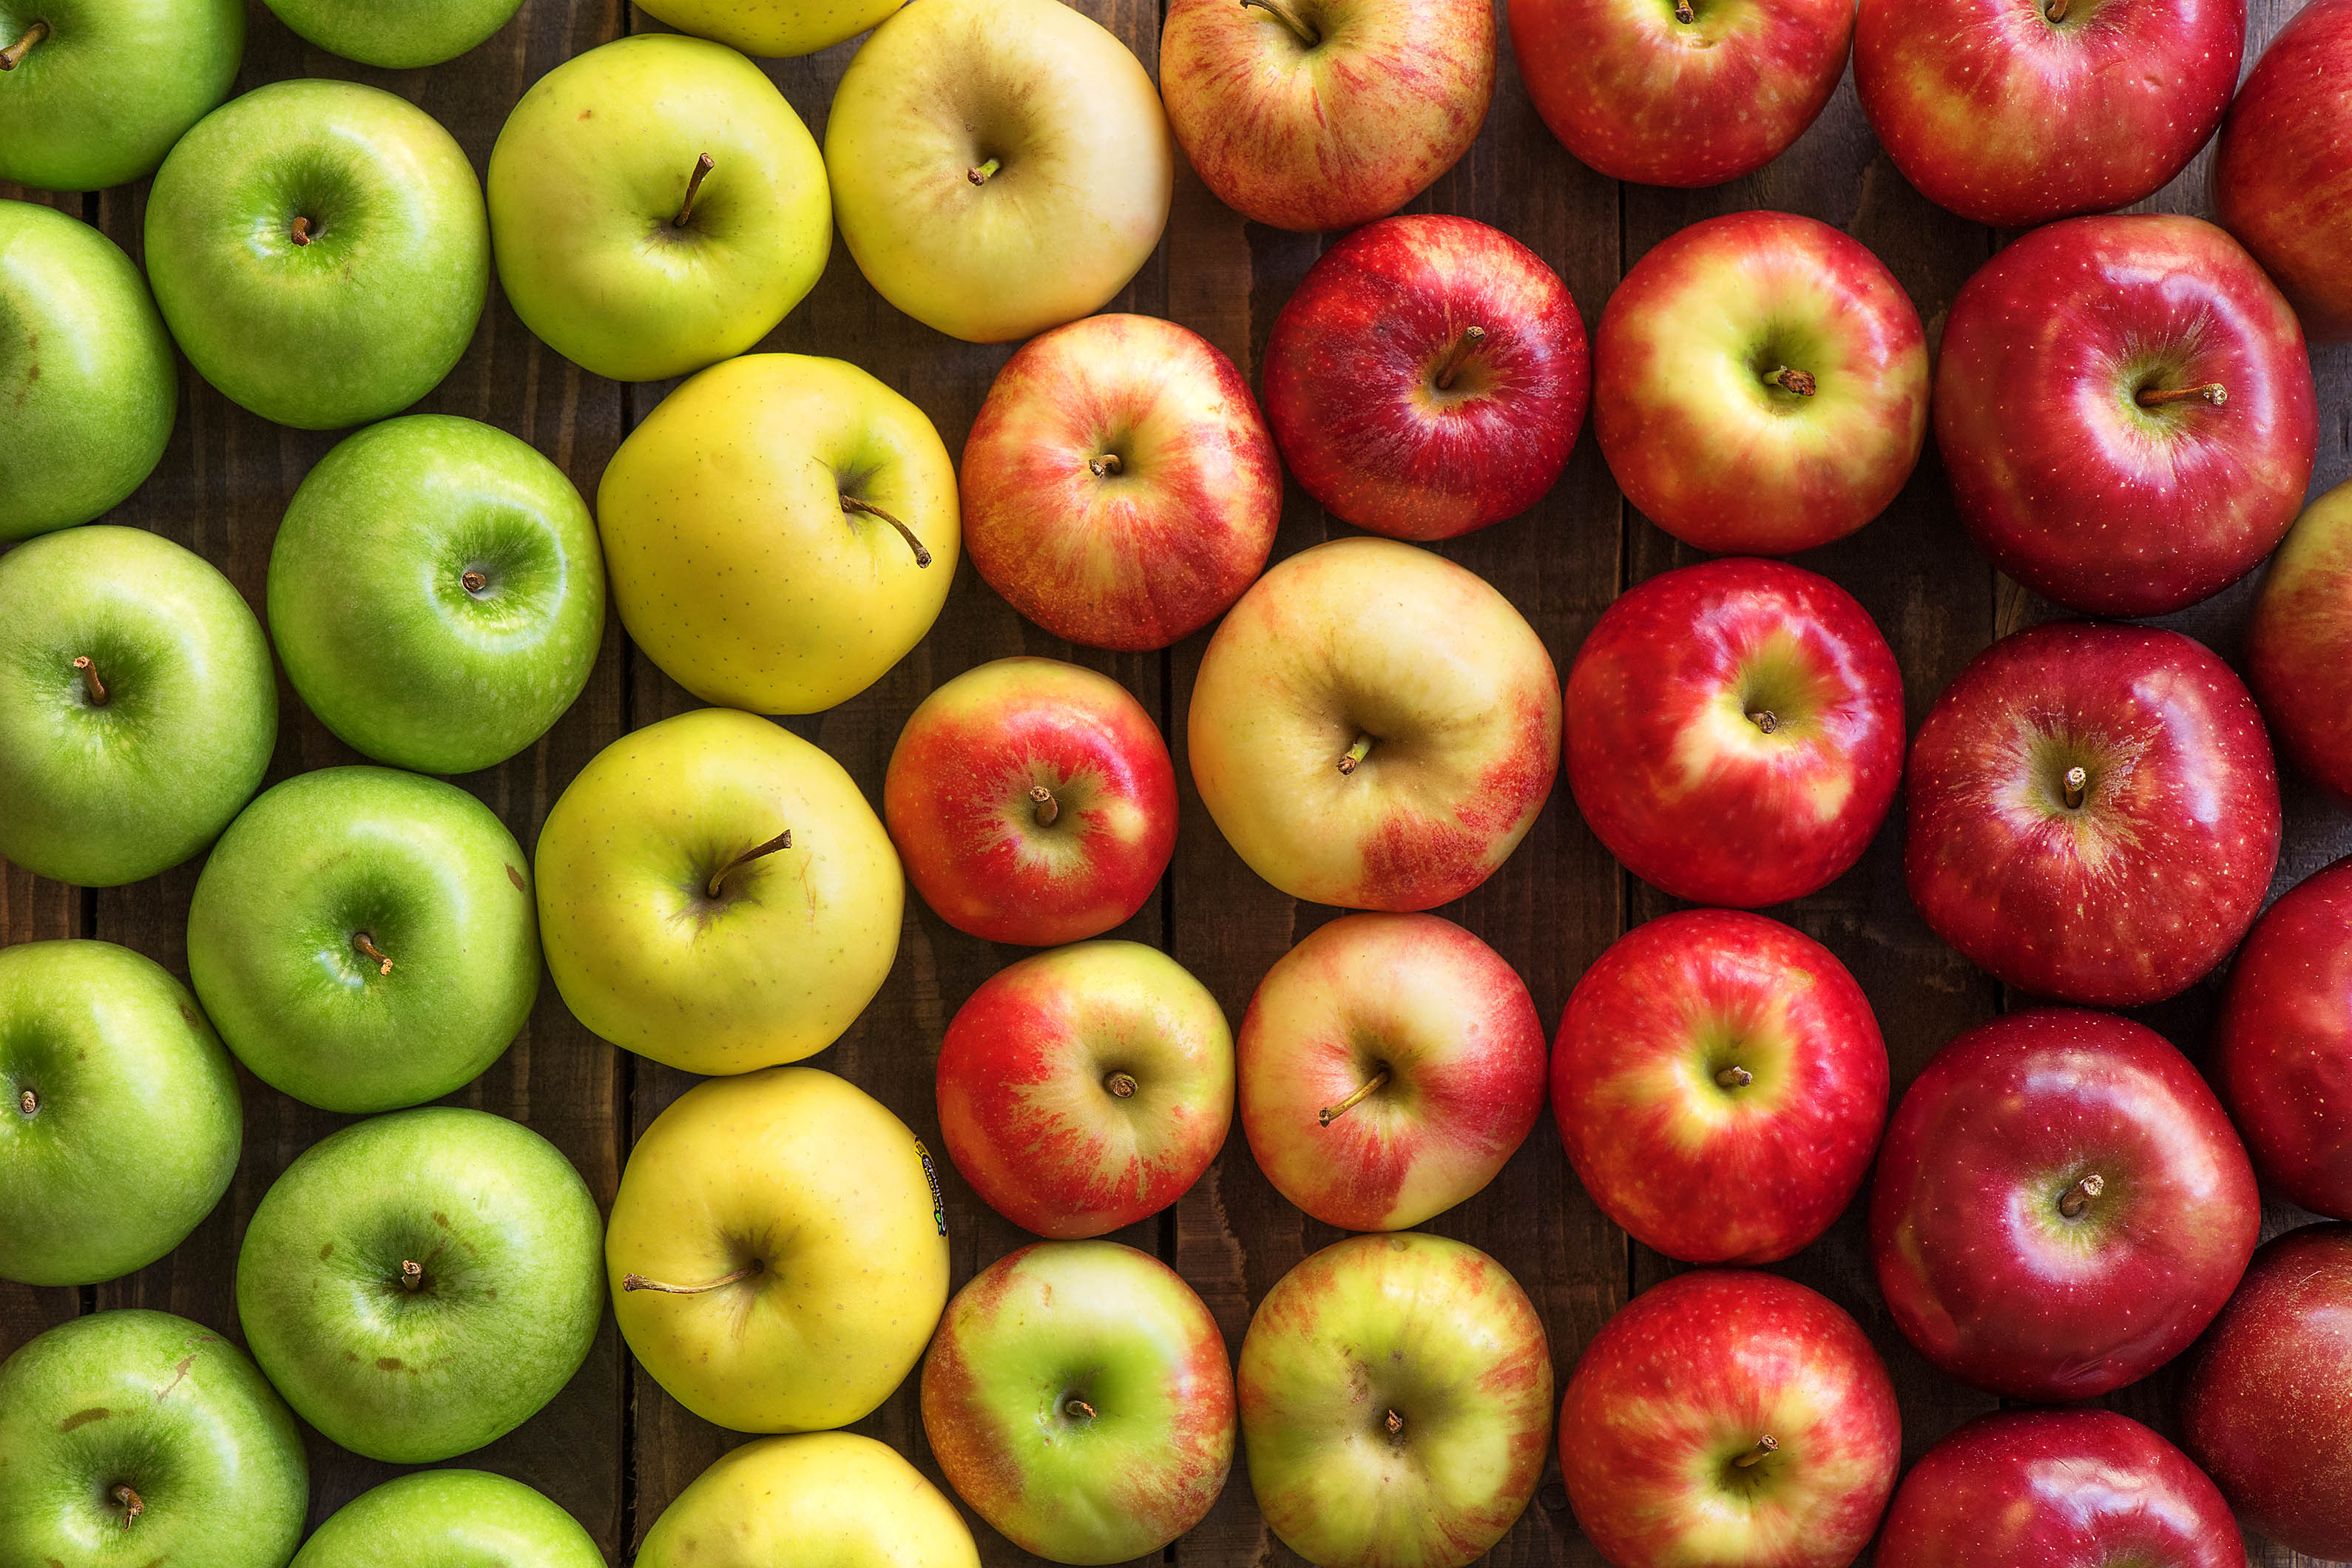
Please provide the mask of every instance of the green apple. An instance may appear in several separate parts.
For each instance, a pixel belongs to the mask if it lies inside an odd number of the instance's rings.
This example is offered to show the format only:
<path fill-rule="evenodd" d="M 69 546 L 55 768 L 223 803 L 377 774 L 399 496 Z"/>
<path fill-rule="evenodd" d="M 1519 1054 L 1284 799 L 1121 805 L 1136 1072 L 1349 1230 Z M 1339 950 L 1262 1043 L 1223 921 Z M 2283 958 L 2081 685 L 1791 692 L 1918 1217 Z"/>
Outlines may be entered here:
<path fill-rule="evenodd" d="M 140 271 L 114 244 L 96 229 L 49 207 L 0 200 L 0 402 L 9 407 L 8 436 L 0 444 L 0 544 L 95 520 L 128 497 L 152 471 L 171 434 L 178 403 L 177 358 Z"/>
<path fill-rule="evenodd" d="M 888 1109 L 845 1080 L 818 1069 L 788 1067 L 702 1082 L 680 1096 L 647 1126 L 630 1154 L 613 1206 L 604 1251 L 617 1321 L 634 1356 L 673 1398 L 704 1419 L 743 1432 L 802 1431 L 836 1427 L 862 1419 L 887 1399 L 916 1364 L 947 1300 L 948 1245 L 935 1169 L 924 1146 Z"/>
<path fill-rule="evenodd" d="M 1173 142 L 1159 95 L 1139 60 L 1115 36 L 1060 0 L 913 0 L 874 30 L 841 79 L 828 114 L 824 157 L 842 236 L 862 272 L 891 305 L 947 335 L 983 342 L 1027 337 L 1098 310 L 1127 285 L 1157 247 L 1170 213 L 1173 184 Z"/>
<path fill-rule="evenodd" d="M 562 1388 L 587 1356 L 603 1307 L 597 1207 L 581 1176 L 551 1143 L 520 1124 L 479 1110 L 429 1107 L 373 1118 L 332 1134 L 299 1155 L 262 1197 L 243 1240 L 235 1281 L 239 1319 L 254 1357 L 294 1409 L 330 1439 L 365 1457 L 399 1463 L 426 1464 L 479 1448 L 524 1422 Z"/>
<path fill-rule="evenodd" d="M 436 66 L 469 51 L 493 36 L 520 9 L 520 0 L 436 0 L 429 6 L 393 0 L 268 0 L 270 8 L 290 29 L 311 43 L 344 58 L 381 68 L 404 69 Z"/>
<path fill-rule="evenodd" d="M 827 753 L 776 724 L 730 709 L 707 709 L 678 715 L 623 737 L 594 757 L 555 802 L 535 849 L 541 927 L 548 965 L 567 1006 L 589 1030 L 634 1052 L 691 1072 L 725 1075 L 800 1059 L 828 1047 L 863 1011 L 893 967 L 901 924 L 905 881 L 895 849 L 856 784 Z"/>
<path fill-rule="evenodd" d="M 880 679 L 928 634 L 948 598 L 961 542 L 955 469 L 931 423 L 919 407 L 863 370 L 836 359 L 758 353 L 715 365 L 677 386 L 623 442 L 600 481 L 597 513 L 614 602 L 631 638 L 670 677 L 705 701 L 761 713 L 811 713 L 839 704 Z"/>
<path fill-rule="evenodd" d="M 82 1285 L 117 1279 L 166 1255 L 212 1210 L 233 1177 L 241 1149 L 242 1112 L 229 1056 L 184 987 L 152 960 L 110 942 L 67 939 L 0 947 L 0 1277 L 37 1285 Z"/>
<path fill-rule="evenodd" d="M 328 1519 L 301 1548 L 294 1568 L 390 1568 L 394 1563 L 425 1568 L 604 1568 L 604 1557 L 585 1530 L 563 1509 L 528 1485 L 483 1471 L 453 1468 L 402 1476 L 362 1494 Z"/>
<path fill-rule="evenodd" d="M 72 1319 L 36 1337 L 0 1364 L 0 1562 L 19 1568 L 284 1568 L 301 1536 L 309 1493 L 308 1469 L 299 1429 L 281 1400 L 247 1359 L 222 1336 L 184 1318 L 155 1310 L 122 1309 Z"/>
<path fill-rule="evenodd" d="M 500 284 L 525 325 L 558 352 L 592 373 L 630 382 L 675 377 L 747 351 L 767 335 L 817 282 L 829 255 L 833 220 L 824 163 L 813 136 L 770 79 L 739 52 L 700 38 L 653 34 L 622 38 L 574 58 L 541 79 L 514 108 L 491 154 L 487 188 Z"/>
<path fill-rule="evenodd" d="M 434 389 L 455 365 L 470 340 L 487 299 L 490 251 L 481 189 L 458 143 L 429 115 L 392 93 L 341 80 L 284 80 L 257 89 L 210 113 L 171 150 L 149 194 L 144 227 L 146 262 L 158 304 L 173 337 L 199 373 L 229 399 L 274 422 L 305 429 L 339 429 L 397 413 Z"/>
<path fill-rule="evenodd" d="M 871 1437 L 828 1432 L 760 1439 L 727 1452 L 673 1500 L 648 1531 L 635 1561 L 636 1568 L 980 1568 L 976 1545 L 956 1508 L 902 1456 Z"/>
<path fill-rule="evenodd" d="M 231 1049 L 257 1077 L 294 1098 L 332 1111 L 370 1112 L 421 1104 L 468 1084 L 502 1054 L 528 1019 L 541 978 L 535 912 L 522 850 L 499 818 L 471 795 L 444 782 L 394 770 L 352 766 L 306 773 L 274 786 L 248 805 L 215 846 L 195 887 L 187 921 L 188 968 L 198 999 Z"/>
<path fill-rule="evenodd" d="M 184 132 L 227 96 L 242 59 L 247 21 L 243 0 L 0 0 L 0 54 L 12 67 L 0 76 L 0 181 L 59 191 L 91 191 L 126 184 L 152 172 Z"/>
<path fill-rule="evenodd" d="M 45 878 L 86 886 L 114 886 L 142 879 L 185 860 L 217 836 L 259 785 L 277 736 L 277 689 L 267 641 L 249 606 L 218 571 L 184 548 L 141 529 L 97 524 L 45 535 L 0 556 L 0 856 Z"/>
<path fill-rule="evenodd" d="M 495 427 L 448 416 L 415 416 L 385 421 L 347 437 L 306 476 L 279 525 L 268 564 L 268 611 L 271 636 L 297 693 L 334 734 L 369 757 L 425 773 L 464 773 L 493 766 L 536 742 L 574 701 L 590 676 L 602 639 L 606 593 L 593 519 L 567 476 L 526 443 Z"/>

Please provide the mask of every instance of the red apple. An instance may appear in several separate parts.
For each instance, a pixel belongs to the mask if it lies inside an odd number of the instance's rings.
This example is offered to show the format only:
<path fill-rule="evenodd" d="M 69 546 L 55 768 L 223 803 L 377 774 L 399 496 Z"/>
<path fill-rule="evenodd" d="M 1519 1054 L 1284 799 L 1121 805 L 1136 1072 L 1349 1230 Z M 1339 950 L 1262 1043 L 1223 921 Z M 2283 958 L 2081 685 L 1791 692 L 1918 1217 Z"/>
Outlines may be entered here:
<path fill-rule="evenodd" d="M 1810 217 L 1745 211 L 1693 224 L 1651 249 L 1627 274 L 1609 300 L 1596 333 L 1595 432 L 1612 477 L 1643 514 L 1686 543 L 1714 553 L 1785 554 L 1838 539 L 1871 521 L 1898 495 L 1918 459 L 1927 428 L 1929 376 L 1923 329 L 1915 307 L 1886 268 L 1859 242 Z"/>
<path fill-rule="evenodd" d="M 965 444 L 960 484 L 964 546 L 983 580 L 1026 616 L 1051 634 L 1085 646 L 1134 651 L 1166 647 L 1221 615 L 1264 569 L 1279 519 L 1283 483 L 1273 444 L 1244 378 L 1223 353 L 1188 329 L 1155 318 L 1110 313 L 1076 321 L 1030 340 L 1000 370 Z"/>
<path fill-rule="evenodd" d="M 1235 1056 L 1224 1016 L 1205 987 L 1159 950 L 1130 942 L 1100 940 L 1032 956 L 999 973 L 973 992 L 949 1026 L 937 1064 L 936 1090 L 942 1134 L 950 1158 L 983 1201 L 1015 1224 L 1044 1237 L 1065 1239 L 1100 1236 L 1158 1213 L 1188 1191 L 1217 1154 L 1231 1125 Z"/>
<path fill-rule="evenodd" d="M 2236 82 L 2246 25 L 2245 0 L 1861 0 L 1854 36 L 1854 76 L 1862 108 L 1900 174 L 1927 199 L 1977 223 L 2012 228 L 2129 205 L 2155 192 L 2179 173 L 2219 126 Z"/>
<path fill-rule="evenodd" d="M 2004 1016 L 1964 1032 L 1940 1048 L 1896 1106 L 1881 1152 L 1870 1202 L 1870 1238 L 1878 1281 L 1898 1328 L 1940 1369 L 2001 1395 L 2047 1402 L 2090 1399 L 2144 1376 L 2185 1350 L 2227 1300 L 2254 1247 L 2261 1219 L 2254 1173 L 2220 1103 L 2193 1068 L 2159 1035 L 2126 1018 L 2074 1008 L 2040 1008 Z"/>
<path fill-rule="evenodd" d="M 1568 777 L 1578 806 L 1601 842 L 1634 873 L 1671 895 L 1694 901 L 1752 909 L 1815 892 L 1853 865 L 1889 811 L 1901 771 L 1904 719 L 1901 679 L 1887 643 L 1859 603 L 1825 577 L 1774 561 L 1721 560 L 1665 572 L 1626 591 L 1603 613 L 1576 657 L 1566 688 Z"/>
<path fill-rule="evenodd" d="M 1895 1568 L 2104 1568 L 2124 1563 L 2147 1568 L 2245 1568 L 2247 1558 L 2236 1522 L 2214 1484 L 2179 1450 L 2141 1423 L 2109 1410 L 2004 1410 L 1979 1417 L 1941 1440 L 1916 1462 L 1895 1493 L 1875 1547 L 1876 1562 Z"/>
<path fill-rule="evenodd" d="M 2336 795 L 2352 800 L 2352 484 L 2346 483 L 2315 500 L 2291 530 L 2265 575 L 2249 627 L 2244 655 L 2248 679 L 2278 744 L 2294 766 Z"/>
<path fill-rule="evenodd" d="M 1750 1270 L 1701 1269 L 1673 1277 L 1644 1292 L 1611 1318 L 1585 1350 L 1570 1380 L 1559 1421 L 1561 1472 L 1577 1521 L 1594 1547 L 1615 1568 L 1685 1568 L 1696 1563 L 1769 1564 L 1771 1568 L 1846 1568 L 1867 1544 L 1895 1481 L 1902 1440 L 1895 1394 L 1883 1361 L 1853 1319 L 1824 1297 L 1796 1282 Z"/>
<path fill-rule="evenodd" d="M 1286 463 L 1303 487 L 1337 517 L 1373 531 L 1418 542 L 1451 538 L 1518 514 L 1543 499 L 1563 470 L 1585 412 L 1591 381 L 1584 330 L 1566 286 L 1533 252 L 1496 229 L 1465 217 L 1418 215 L 1384 219 L 1349 234 L 1316 261 L 1277 316 L 1267 342 L 1262 380 L 1267 416 Z"/>
<path fill-rule="evenodd" d="M 1544 1035 L 1528 988 L 1509 964 L 1477 937 L 1445 920 L 1428 914 L 1357 914 L 1320 926 L 1276 963 L 1258 986 L 1238 1033 L 1237 1063 L 1240 1113 L 1252 1152 L 1275 1187 L 1307 1215 L 1350 1231 L 1395 1230 L 1415 1226 L 1483 1190 L 1532 1131 L 1543 1101 L 1546 1056 Z"/>
<path fill-rule="evenodd" d="M 1669 8 L 1648 0 L 1514 0 L 1507 12 L 1514 53 L 1538 112 L 1572 154 L 1609 179 L 1689 188 L 1721 184 L 1760 169 L 1793 142 L 1819 115 L 1844 72 L 1854 24 L 1852 0 L 1683 0 Z"/>
<path fill-rule="evenodd" d="M 2264 1178 L 2284 1195 L 2304 1207 L 2337 1219 L 2352 1218 L 2352 857 L 2311 876 L 2277 900 L 2258 921 L 2237 954 L 2213 1040 L 2213 1069 L 2218 1088 Z"/>
<path fill-rule="evenodd" d="M 2352 1560 L 2352 1226 L 2307 1226 L 2273 1239 L 2260 1251 L 2202 1345 L 2184 1382 L 2178 1411 L 2184 1446 L 2244 1521 L 2290 1551 L 2330 1561 Z"/>
<path fill-rule="evenodd" d="M 1493 95 L 1496 26 L 1487 0 L 1168 0 L 1159 55 L 1161 90 L 1175 137 L 1209 190 L 1244 216 L 1276 227 L 1304 231 L 1348 229 L 1392 213 L 1453 166 L 1475 140 Z"/>
<path fill-rule="evenodd" d="M 2312 0 L 2279 31 L 2240 88 L 2221 132 L 2213 191 L 2221 220 L 2244 243 L 2289 297 L 2312 339 L 2333 341 L 2352 338 L 2352 0 Z"/>
<path fill-rule="evenodd" d="M 1954 300 L 1941 342 L 1935 396 L 1937 439 L 1968 531 L 2000 569 L 2052 601 L 2084 613 L 2128 618 L 2168 613 L 2207 597 L 2254 567 L 2294 521 L 2312 469 L 2316 446 L 2315 400 L 2308 354 L 2293 312 L 2251 257 L 2221 229 L 2189 216 L 2139 215 L 2080 218 L 2038 229 L 2010 245 L 1971 278 Z"/>
<path fill-rule="evenodd" d="M 1045 658 L 1010 658 L 974 668 L 934 690 L 912 713 L 892 753 L 884 783 L 884 817 L 915 888 L 934 911 L 955 928 L 992 942 L 1051 946 L 1098 935 L 1132 917 L 1154 890 L 1171 857 L 1178 817 L 1172 763 L 1155 721 L 1121 685 L 1100 673 Z"/>
<path fill-rule="evenodd" d="M 1611 946 L 1575 985 L 1560 1025 L 1551 1064 L 1551 1105 L 1572 1166 L 1601 1210 L 1647 1247 L 1689 1262 L 1763 1263 L 1789 1257 L 1821 1235 L 1860 1191 L 1886 1117 L 1890 1068 L 1877 1022 L 1861 988 L 1831 952 L 1790 927 L 1753 913 L 1713 910 L 1674 912 L 1637 927 Z"/>
<path fill-rule="evenodd" d="M 1937 700 L 1915 739 L 1910 755 L 1905 867 L 1911 897 L 1935 933 L 1998 979 L 2045 997 L 2116 1008 L 2172 996 L 2210 971 L 2237 943 L 2258 910 L 2276 858 L 2282 821 L 2276 775 L 2260 717 L 2239 679 L 2210 651 L 2182 634 L 2154 628 L 2068 622 L 2038 626 L 2000 640 L 1972 661 Z"/>

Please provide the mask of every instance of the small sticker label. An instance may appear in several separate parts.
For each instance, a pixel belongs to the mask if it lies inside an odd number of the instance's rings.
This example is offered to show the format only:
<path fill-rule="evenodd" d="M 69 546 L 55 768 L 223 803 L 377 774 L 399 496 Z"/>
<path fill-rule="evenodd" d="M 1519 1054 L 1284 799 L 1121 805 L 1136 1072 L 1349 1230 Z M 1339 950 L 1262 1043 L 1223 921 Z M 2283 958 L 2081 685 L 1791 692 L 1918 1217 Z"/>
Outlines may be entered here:
<path fill-rule="evenodd" d="M 944 1237 L 949 1234 L 944 1209 L 942 1193 L 930 1153 L 920 1139 L 917 1137 L 914 1142 L 931 1195 L 935 1223 L 939 1236 Z"/>

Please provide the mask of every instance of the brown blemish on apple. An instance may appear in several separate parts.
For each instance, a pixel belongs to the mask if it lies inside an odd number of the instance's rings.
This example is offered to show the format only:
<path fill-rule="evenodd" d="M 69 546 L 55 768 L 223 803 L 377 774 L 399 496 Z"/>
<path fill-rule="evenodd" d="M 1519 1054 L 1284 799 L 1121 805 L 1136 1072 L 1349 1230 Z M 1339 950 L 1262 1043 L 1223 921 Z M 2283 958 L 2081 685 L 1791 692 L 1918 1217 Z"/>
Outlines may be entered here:
<path fill-rule="evenodd" d="M 93 1407 L 75 1413 L 59 1423 L 58 1429 L 60 1433 L 68 1433 L 99 1420 L 107 1419 L 112 1413 L 108 1407 Z"/>

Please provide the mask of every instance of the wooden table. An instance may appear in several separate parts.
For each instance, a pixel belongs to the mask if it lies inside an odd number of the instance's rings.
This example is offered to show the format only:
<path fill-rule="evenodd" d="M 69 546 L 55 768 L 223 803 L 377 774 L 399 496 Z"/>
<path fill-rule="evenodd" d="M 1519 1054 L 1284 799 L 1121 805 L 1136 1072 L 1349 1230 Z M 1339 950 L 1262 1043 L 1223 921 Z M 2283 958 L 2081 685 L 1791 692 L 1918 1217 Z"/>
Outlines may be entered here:
<path fill-rule="evenodd" d="M 1474 151 L 1412 207 L 1479 216 L 1528 243 L 1565 277 L 1590 326 L 1626 266 L 1689 222 L 1746 207 L 1788 208 L 1839 226 L 1877 252 L 1917 302 L 1933 342 L 1956 289 L 2005 237 L 1940 212 L 1912 192 L 1876 145 L 1847 83 L 1798 145 L 1759 175 L 1708 192 L 1616 185 L 1572 162 L 1538 121 L 1504 41 L 1496 103 Z M 1185 781 L 1177 857 L 1159 898 L 1118 934 L 1162 945 L 1209 985 L 1234 1021 L 1268 965 L 1333 910 L 1285 899 L 1243 867 L 1202 810 L 1182 763 L 1183 717 L 1206 634 L 1156 655 L 1076 651 L 1023 621 L 964 565 L 934 633 L 871 691 L 792 726 L 838 758 L 877 802 L 887 753 L 910 709 L 935 685 L 983 660 L 1021 652 L 1072 658 L 1118 677 L 1161 720 Z M 585 1366 L 547 1410 L 492 1447 L 454 1462 L 507 1473 L 548 1491 L 623 1563 L 666 1504 L 719 1453 L 742 1439 L 690 1416 L 632 1364 L 608 1317 Z M 2055 613 L 1990 568 L 1959 531 L 1933 449 L 1894 509 L 1858 535 L 1800 559 L 1857 594 L 1894 645 L 1914 726 L 1941 688 L 1994 636 Z M 1612 1311 L 1676 1266 L 1633 1244 L 1601 1216 L 1570 1173 L 1548 1118 L 1488 1191 L 1429 1226 L 1490 1250 L 1513 1271 L 1541 1310 L 1560 1376 Z M 185 374 L 179 425 L 157 474 L 113 516 L 190 545 L 224 570 L 258 610 L 275 525 L 298 483 L 336 437 L 269 426 Z M 1562 483 L 1531 513 L 1444 548 L 1502 590 L 1539 631 L 1563 671 L 1596 616 L 1627 584 L 1696 557 L 1622 502 L 1586 431 Z M 1834 950 L 1864 985 L 1885 1031 L 1898 1093 L 1938 1045 L 2010 999 L 1926 931 L 1902 889 L 1898 826 L 1892 821 L 1853 872 L 1780 913 Z M 1583 826 L 1562 786 L 1512 859 L 1449 914 L 1488 940 L 1527 977 L 1548 1027 L 1577 977 L 1615 936 L 1672 903 L 1621 870 Z M 693 1080 L 591 1037 L 546 985 L 526 1033 L 457 1102 L 518 1118 L 558 1143 L 608 1205 L 634 1133 Z M 570 56 L 650 22 L 609 0 L 530 0 L 516 21 L 471 55 L 431 71 L 373 71 L 306 47 L 257 3 L 240 89 L 305 73 L 371 81 L 416 102 L 452 130 L 480 171 L 509 109 L 532 81 Z M 299 1105 L 244 1074 L 246 1152 L 228 1197 L 173 1256 L 125 1279 L 78 1291 L 0 1284 L 0 1353 L 75 1313 L 138 1305 L 170 1310 L 236 1337 L 231 1279 L 243 1226 L 269 1184 L 302 1149 L 350 1120 Z M 1167 316 L 1199 331 L 1254 374 L 1274 315 L 1325 241 L 1244 224 L 1184 172 L 1161 248 L 1112 308 Z M 534 442 L 590 496 L 616 443 L 669 389 L 600 381 L 538 345 L 497 295 L 457 372 L 419 407 L 491 422 Z M 897 965 L 879 997 L 842 1041 L 814 1060 L 873 1091 L 938 1148 L 931 1065 L 948 1019 L 980 982 L 1021 954 L 952 931 L 911 898 Z M 1236 1134 L 1215 1167 L 1174 1209 L 1118 1237 L 1170 1260 L 1196 1285 L 1236 1351 L 1254 1304 L 1301 1257 L 1338 1237 L 1275 1194 Z M 821 285 L 764 346 L 849 358 L 914 398 L 957 451 L 1006 350 L 944 340 L 880 301 L 838 243 Z M 556 795 L 598 749 L 630 729 L 697 705 L 625 641 L 615 619 L 583 697 L 544 741 L 499 768 L 463 779 L 529 847 Z M 196 865 L 125 889 L 74 889 L 6 868 L 0 890 L 5 941 L 91 935 L 139 949 L 184 977 L 184 924 Z M 1896 1334 L 1872 1280 L 1859 1207 L 1782 1269 L 1853 1311 L 1884 1350 L 1900 1392 L 1907 1459 L 1994 1400 L 1936 1374 Z M 1241 1468 L 1211 1517 L 1165 1555 L 1195 1568 L 1297 1562 L 1262 1526 Z M 2352 816 L 2291 778 L 2278 891 L 2352 847 Z M 1599 1563 L 1575 1528 L 1554 1468 L 1493 1563 Z M 2352 349 L 2317 354 L 2322 433 L 2315 494 L 2352 471 Z M 942 1165 L 957 1283 L 1024 1240 Z M 360 760 L 308 715 L 281 680 L 282 728 L 269 778 Z M 313 1523 L 394 1471 L 310 1437 Z M 769 68 L 820 138 L 830 94 L 854 47 Z M 38 197 L 89 218 L 137 257 L 145 184 L 88 196 Z M 2244 584 L 2170 623 L 2235 656 L 2252 595 Z M 2210 983 L 2142 1016 L 2194 1057 L 2203 1050 L 2217 993 Z M 1159 0 L 1081 0 L 1081 7 L 1156 65 Z M 929 1463 L 911 1383 L 859 1428 Z M 1276 557 L 1343 531 L 1292 486 Z M 2172 1378 L 2162 1373 L 2105 1402 L 2168 1428 Z M 2204 214 L 2210 151 L 2147 205 Z M 2301 0 L 2255 0 L 2247 65 Z M 990 1564 L 1027 1559 L 973 1519 Z M 2309 1217 L 2273 1203 L 2269 1230 Z M 2254 1542 L 2260 1563 L 2304 1561 Z"/>

